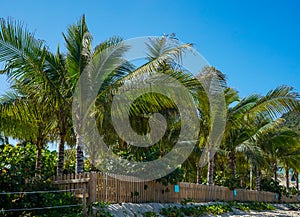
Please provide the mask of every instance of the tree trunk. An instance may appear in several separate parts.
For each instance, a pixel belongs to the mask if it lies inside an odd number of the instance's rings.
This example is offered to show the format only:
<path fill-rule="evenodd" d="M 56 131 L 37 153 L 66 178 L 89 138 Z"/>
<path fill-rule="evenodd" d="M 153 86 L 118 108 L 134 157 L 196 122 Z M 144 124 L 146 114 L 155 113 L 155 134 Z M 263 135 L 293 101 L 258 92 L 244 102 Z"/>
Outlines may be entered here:
<path fill-rule="evenodd" d="M 299 176 L 298 172 L 295 172 L 296 185 L 296 189 L 299 190 Z"/>
<path fill-rule="evenodd" d="M 60 135 L 60 140 L 58 154 L 57 172 L 57 175 L 59 175 L 63 173 L 64 159 L 64 153 L 65 147 L 64 149 L 65 141 L 65 137 L 66 133 L 65 132 L 61 132 Z"/>
<path fill-rule="evenodd" d="M 211 160 L 209 160 L 208 164 L 208 168 L 207 179 L 207 183 L 208 185 L 212 185 L 213 184 L 213 180 L 214 166 L 214 158 L 210 158 L 212 159 L 209 158 L 211 157 L 207 158 Z"/>
<path fill-rule="evenodd" d="M 256 190 L 259 191 L 260 191 L 260 171 L 258 166 L 255 167 L 256 173 Z"/>
<path fill-rule="evenodd" d="M 5 143 L 5 144 L 9 144 L 9 138 L 6 136 L 4 136 L 5 141 L 4 139 Z"/>
<path fill-rule="evenodd" d="M 78 174 L 83 173 L 84 169 L 84 163 L 83 148 L 84 144 L 83 137 L 81 135 L 77 134 L 76 139 L 76 173 Z"/>
<path fill-rule="evenodd" d="M 274 161 L 273 166 L 274 180 L 276 183 L 277 181 L 277 163 L 275 162 Z"/>
<path fill-rule="evenodd" d="M 250 184 L 250 190 L 252 190 L 252 185 L 253 173 L 252 168 L 252 164 L 250 161 L 250 179 L 249 182 L 250 180 L 249 184 L 250 182 L 249 186 Z"/>
<path fill-rule="evenodd" d="M 242 178 L 241 176 L 240 183 L 240 187 L 242 188 L 246 187 L 244 186 L 245 184 L 244 175 Z"/>
<path fill-rule="evenodd" d="M 234 151 L 230 151 L 229 154 L 229 159 L 230 167 L 232 171 L 232 173 L 234 176 L 235 179 L 236 177 L 236 160 Z"/>
<path fill-rule="evenodd" d="M 40 177 L 41 173 L 42 165 L 42 155 L 43 143 L 43 139 L 38 139 L 36 143 L 37 155 L 36 160 L 35 171 L 36 169 L 35 175 L 36 177 Z"/>
<path fill-rule="evenodd" d="M 289 170 L 286 166 L 285 170 L 286 182 L 287 195 L 289 196 L 290 192 L 289 183 Z"/>
<path fill-rule="evenodd" d="M 197 178 L 196 182 L 199 184 L 203 183 L 202 182 L 202 166 L 201 168 L 197 162 Z"/>
<path fill-rule="evenodd" d="M 60 109 L 57 113 L 57 117 L 59 121 L 58 124 L 60 140 L 59 144 L 57 169 L 57 173 L 58 175 L 63 173 L 64 159 L 65 143 L 67 131 L 67 117 L 66 112 L 64 109 Z M 60 107 L 63 108 L 65 107 Z"/>

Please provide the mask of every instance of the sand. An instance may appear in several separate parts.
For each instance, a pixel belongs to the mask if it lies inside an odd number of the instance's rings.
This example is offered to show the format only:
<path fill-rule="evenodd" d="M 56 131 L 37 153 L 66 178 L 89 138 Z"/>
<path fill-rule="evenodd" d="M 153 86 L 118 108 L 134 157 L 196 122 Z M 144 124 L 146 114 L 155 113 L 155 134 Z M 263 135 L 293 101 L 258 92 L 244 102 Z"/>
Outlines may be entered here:
<path fill-rule="evenodd" d="M 175 206 L 180 207 L 180 204 L 174 204 L 152 203 L 137 204 L 131 203 L 123 203 L 121 204 L 114 204 L 108 205 L 107 210 L 111 212 L 114 216 L 119 217 L 142 217 L 142 213 L 149 211 L 153 211 L 159 214 L 159 209 L 170 206 Z M 276 210 L 272 211 L 254 211 L 246 212 L 239 210 L 233 208 L 233 212 L 227 213 L 220 215 L 203 215 L 203 217 L 222 216 L 230 217 L 232 216 L 239 217 L 237 216 L 246 217 L 257 217 L 261 216 L 274 217 L 272 216 L 279 217 L 284 217 L 289 216 L 293 217 L 300 216 L 300 211 L 289 210 L 291 208 L 287 205 L 279 204 L 275 204 Z M 216 202 L 212 202 L 208 203 L 200 203 L 194 205 L 204 205 L 213 204 Z"/>

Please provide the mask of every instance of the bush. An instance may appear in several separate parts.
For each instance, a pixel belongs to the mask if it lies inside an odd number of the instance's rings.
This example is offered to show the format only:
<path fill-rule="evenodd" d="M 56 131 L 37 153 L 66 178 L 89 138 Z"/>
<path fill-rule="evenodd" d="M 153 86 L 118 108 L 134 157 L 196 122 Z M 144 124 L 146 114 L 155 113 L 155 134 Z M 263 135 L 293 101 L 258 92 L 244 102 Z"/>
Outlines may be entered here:
<path fill-rule="evenodd" d="M 181 209 L 176 207 L 175 205 L 174 207 L 162 208 L 160 212 L 160 214 L 166 217 L 184 217 L 184 215 Z"/>
<path fill-rule="evenodd" d="M 0 148 L 1 153 L 0 158 L 0 171 L 1 169 L 0 178 L 0 192 L 27 192 L 57 190 L 57 189 L 50 186 L 51 182 L 50 178 L 56 173 L 57 153 L 54 151 L 50 151 L 46 149 L 42 151 L 42 172 L 40 178 L 33 178 L 35 175 L 36 152 L 35 145 L 28 143 L 26 144 L 20 144 L 15 146 L 9 145 L 1 145 Z M 73 205 L 79 203 L 72 193 L 68 192 L 64 193 L 60 192 L 50 193 L 18 194 L 4 194 L 0 195 L 0 210 L 31 208 L 48 207 L 66 205 Z M 65 208 L 42 210 L 29 211 L 11 212 L 10 213 L 6 212 L 1 214 L 3 216 L 43 216 L 47 217 L 54 216 L 59 216 L 63 217 L 72 216 L 80 216 L 81 207 L 73 207 L 71 208 Z"/>
<path fill-rule="evenodd" d="M 156 212 L 149 211 L 147 212 L 142 213 L 142 216 L 145 217 L 158 217 L 158 214 L 154 213 Z"/>
<path fill-rule="evenodd" d="M 223 213 L 229 212 L 233 210 L 231 208 L 229 205 L 225 204 L 212 204 L 214 205 L 204 206 L 198 206 L 194 205 L 188 206 L 184 206 L 179 208 L 175 206 L 161 209 L 160 214 L 166 217 L 178 217 L 191 216 L 200 216 L 206 213 L 210 214 L 219 215 Z"/>
<path fill-rule="evenodd" d="M 280 185 L 278 181 L 275 182 L 272 178 L 262 178 L 261 183 L 261 191 L 267 191 L 271 192 L 278 193 L 279 197 L 279 201 L 281 199 L 283 195 L 286 195 L 286 188 Z"/>
<path fill-rule="evenodd" d="M 215 179 L 214 181 L 216 185 L 228 187 L 231 190 L 242 187 L 240 185 L 240 180 L 238 176 L 238 174 L 235 178 L 232 174 L 228 175 L 225 176 L 222 171 L 218 171 L 217 173 L 216 171 Z"/>
<path fill-rule="evenodd" d="M 275 207 L 268 203 L 260 202 L 250 202 L 249 204 L 249 208 L 252 210 L 262 211 L 265 210 L 275 210 Z"/>
<path fill-rule="evenodd" d="M 113 216 L 110 212 L 106 210 L 106 208 L 109 204 L 110 203 L 102 202 L 94 202 L 93 205 L 94 208 L 96 208 L 96 213 L 93 213 L 97 216 L 95 217 L 113 217 Z"/>

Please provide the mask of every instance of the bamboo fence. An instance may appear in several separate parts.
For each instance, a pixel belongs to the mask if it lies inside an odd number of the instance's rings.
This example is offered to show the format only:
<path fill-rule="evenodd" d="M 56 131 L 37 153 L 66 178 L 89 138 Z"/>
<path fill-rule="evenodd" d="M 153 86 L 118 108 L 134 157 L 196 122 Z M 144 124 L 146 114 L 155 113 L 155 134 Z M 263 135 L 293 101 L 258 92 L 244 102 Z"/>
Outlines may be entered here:
<path fill-rule="evenodd" d="M 287 203 L 298 202 L 298 197 L 296 196 L 287 197 L 283 196 L 280 201 L 276 193 L 241 189 L 230 190 L 230 189 L 226 187 L 211 185 L 211 186 L 192 183 L 188 183 L 182 182 L 177 185 L 169 185 L 165 186 L 155 181 L 140 181 L 133 177 L 123 177 L 127 180 L 119 179 L 114 175 L 110 175 L 99 172 L 91 172 L 77 175 L 74 174 L 55 176 L 53 178 L 52 184 L 64 190 L 73 189 L 86 189 L 86 194 L 82 196 L 82 191 L 76 192 L 76 196 L 81 198 L 83 197 L 88 198 L 89 203 L 104 201 L 112 203 L 119 203 L 126 202 L 139 203 L 154 202 L 179 203 L 185 200 L 189 200 L 195 202 L 222 201 L 237 201 L 246 202 L 251 201 L 264 202 L 282 202 Z"/>

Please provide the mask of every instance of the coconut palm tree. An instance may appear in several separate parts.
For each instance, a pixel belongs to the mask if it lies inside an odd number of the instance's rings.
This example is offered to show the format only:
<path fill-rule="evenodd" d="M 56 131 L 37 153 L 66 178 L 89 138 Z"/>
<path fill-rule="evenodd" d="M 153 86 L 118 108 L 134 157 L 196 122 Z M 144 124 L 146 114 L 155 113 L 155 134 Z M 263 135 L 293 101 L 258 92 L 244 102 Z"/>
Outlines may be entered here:
<path fill-rule="evenodd" d="M 197 88 L 191 84 L 199 83 L 198 81 L 182 71 L 176 68 L 175 59 L 179 57 L 184 51 L 190 48 L 191 44 L 169 46 L 166 36 L 154 40 L 150 40 L 148 45 L 150 52 L 149 51 L 147 62 L 141 66 L 135 67 L 129 63 L 123 64 L 112 71 L 108 70 L 102 68 L 102 71 L 107 74 L 101 76 L 109 78 L 104 81 L 104 86 L 100 89 L 96 98 L 96 116 L 100 118 L 98 123 L 100 131 L 104 129 L 109 132 L 108 128 L 102 128 L 108 123 L 104 122 L 109 115 L 110 109 L 109 105 L 111 104 L 113 92 L 117 90 L 125 81 L 128 88 L 135 84 L 141 77 L 147 75 L 149 72 L 162 73 L 166 74 L 175 78 L 182 82 L 182 84 L 192 89 Z M 111 55 L 109 61 L 114 64 L 114 62 L 122 62 L 122 55 L 128 49 L 123 45 L 121 40 L 116 40 L 116 38 L 112 38 L 96 47 L 94 51 L 90 51 L 88 59 L 90 60 L 89 67 L 95 71 L 89 71 L 91 74 L 96 72 L 99 66 L 104 67 L 97 62 L 93 62 L 104 52 L 114 52 L 114 55 Z M 132 114 L 136 114 L 138 116 L 142 114 L 149 114 L 149 110 L 162 111 L 168 108 L 170 109 L 174 108 L 174 104 L 169 100 L 164 100 L 164 98 L 154 94 L 149 94 L 140 97 L 140 103 L 142 102 L 144 106 L 131 106 L 131 110 Z M 83 147 L 83 138 L 80 132 L 81 124 L 77 124 L 76 132 L 79 142 L 77 147 Z M 87 81 L 84 85 L 88 86 L 87 82 L 89 82 L 87 77 Z M 119 142 L 124 143 L 121 138 Z M 111 67 L 108 63 L 107 67 Z M 79 107 L 77 111 L 81 111 Z M 79 119 L 77 123 L 81 123 Z"/>
<path fill-rule="evenodd" d="M 269 134 L 274 131 L 278 129 L 281 125 L 284 119 L 279 118 L 274 121 L 265 119 L 259 119 L 254 123 L 256 124 L 250 127 L 251 131 L 247 134 L 251 137 L 236 147 L 236 152 L 241 154 L 249 161 L 250 167 L 250 188 L 252 188 L 252 169 L 255 168 L 256 178 L 255 176 L 256 184 L 256 190 L 260 190 L 261 168 L 268 164 L 266 158 L 266 154 L 260 145 L 265 143 L 265 140 L 269 139 Z"/>
<path fill-rule="evenodd" d="M 243 143 L 256 134 L 259 129 L 253 126 L 259 126 L 259 123 L 267 121 L 274 119 L 279 115 L 291 110 L 296 110 L 297 112 L 300 108 L 299 96 L 297 92 L 296 93 L 292 87 L 280 86 L 275 89 L 270 91 L 264 96 L 255 95 L 251 95 L 243 99 L 236 105 L 228 109 L 227 123 L 223 140 L 223 145 L 224 149 L 228 151 L 228 155 L 229 159 L 230 167 L 234 176 L 236 176 L 236 147 Z"/>
<path fill-rule="evenodd" d="M 25 141 L 30 141 L 34 143 L 36 147 L 37 151 L 36 166 L 35 168 L 36 172 L 36 176 L 39 176 L 41 174 L 42 164 L 42 151 L 47 141 L 51 140 L 51 134 L 55 123 L 53 123 L 53 116 L 50 110 L 44 104 L 40 104 L 33 99 L 29 99 L 25 97 L 14 92 L 7 92 L 0 100 L 1 119 L 4 120 L 4 127 L 8 129 L 4 131 L 4 132 L 11 136 L 19 139 Z"/>
<path fill-rule="evenodd" d="M 272 132 L 268 133 L 268 135 L 260 144 L 261 147 L 267 155 L 268 160 L 273 168 L 274 180 L 277 181 L 277 177 L 278 165 L 282 165 L 285 171 L 287 191 L 289 192 L 289 172 L 291 168 L 298 170 L 300 162 L 300 154 L 299 150 L 300 146 L 299 139 L 299 135 L 293 131 L 289 129 L 285 128 L 280 128 Z"/>
<path fill-rule="evenodd" d="M 59 49 L 56 54 L 50 53 L 44 41 L 36 39 L 33 34 L 29 32 L 21 23 L 8 19 L 7 20 L 1 19 L 0 24 L 0 62 L 4 62 L 4 68 L 0 73 L 6 73 L 8 77 L 13 83 L 17 82 L 22 88 L 23 93 L 25 93 L 26 97 L 37 99 L 39 104 L 45 104 L 56 116 L 58 134 L 60 139 L 58 157 L 58 167 L 57 172 L 61 174 L 63 166 L 64 147 L 67 133 L 70 128 L 70 121 L 67 120 L 71 118 L 70 101 L 69 96 L 71 95 L 70 92 L 68 75 L 66 73 L 64 56 L 60 54 Z"/>

